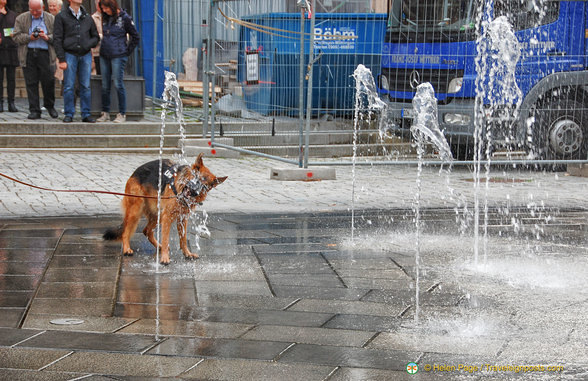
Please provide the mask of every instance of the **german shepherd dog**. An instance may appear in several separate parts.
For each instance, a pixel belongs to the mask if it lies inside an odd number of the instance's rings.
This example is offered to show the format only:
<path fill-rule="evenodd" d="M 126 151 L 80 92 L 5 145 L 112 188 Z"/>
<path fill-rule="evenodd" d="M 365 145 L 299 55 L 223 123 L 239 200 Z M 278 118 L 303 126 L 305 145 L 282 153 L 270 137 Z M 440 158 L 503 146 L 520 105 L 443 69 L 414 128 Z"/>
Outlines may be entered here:
<path fill-rule="evenodd" d="M 188 222 L 191 211 L 205 200 L 208 191 L 225 181 L 227 177 L 215 177 L 203 163 L 201 153 L 192 166 L 177 164 L 167 159 L 162 160 L 160 198 L 161 244 L 154 238 L 154 230 L 157 224 L 158 214 L 157 190 L 160 177 L 159 175 L 160 161 L 156 160 L 144 164 L 137 168 L 126 183 L 125 193 L 144 197 L 123 196 L 122 205 L 124 216 L 124 220 L 118 228 L 108 229 L 102 237 L 106 240 L 122 240 L 123 255 L 133 255 L 133 251 L 130 246 L 130 240 L 136 229 L 142 214 L 147 218 L 147 223 L 143 231 L 150 243 L 161 250 L 161 264 L 169 264 L 169 236 L 172 223 L 176 221 L 180 242 L 180 248 L 187 259 L 198 258 L 198 254 L 190 252 L 187 243 L 187 236 Z"/>

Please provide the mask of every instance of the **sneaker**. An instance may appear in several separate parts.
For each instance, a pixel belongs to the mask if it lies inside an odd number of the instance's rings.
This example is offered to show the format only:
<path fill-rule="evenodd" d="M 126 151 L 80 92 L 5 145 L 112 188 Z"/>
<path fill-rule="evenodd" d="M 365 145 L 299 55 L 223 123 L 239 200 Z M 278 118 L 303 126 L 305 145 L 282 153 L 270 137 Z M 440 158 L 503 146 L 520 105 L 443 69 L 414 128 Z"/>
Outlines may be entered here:
<path fill-rule="evenodd" d="M 125 115 L 118 113 L 115 119 L 114 118 L 114 123 L 122 123 L 126 122 L 126 115 Z"/>
<path fill-rule="evenodd" d="M 108 112 L 102 112 L 100 117 L 95 121 L 100 122 L 109 122 L 110 120 L 110 116 Z"/>

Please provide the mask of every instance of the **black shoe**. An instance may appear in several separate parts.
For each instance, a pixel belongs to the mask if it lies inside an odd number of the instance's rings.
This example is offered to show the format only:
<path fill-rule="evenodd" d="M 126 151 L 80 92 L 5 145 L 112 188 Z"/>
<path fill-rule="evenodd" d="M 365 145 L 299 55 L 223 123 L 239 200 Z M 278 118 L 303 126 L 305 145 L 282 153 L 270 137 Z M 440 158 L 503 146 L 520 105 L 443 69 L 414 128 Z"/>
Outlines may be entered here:
<path fill-rule="evenodd" d="M 63 120 L 64 123 L 69 123 L 73 122 L 73 118 L 70 116 L 65 116 Z"/>
<path fill-rule="evenodd" d="M 58 114 L 56 110 L 54 108 L 51 108 L 47 109 L 48 112 L 51 117 L 55 119 L 56 118 L 58 118 Z"/>
<path fill-rule="evenodd" d="M 95 118 L 94 118 L 91 116 L 87 116 L 82 119 L 82 122 L 89 123 L 94 123 L 96 122 Z"/>
<path fill-rule="evenodd" d="M 3 106 L 3 102 L 0 102 L 0 112 L 3 112 L 4 110 Z"/>
<path fill-rule="evenodd" d="M 8 102 L 8 111 L 11 112 L 18 112 L 18 110 L 15 105 L 14 102 Z"/>
<path fill-rule="evenodd" d="M 28 115 L 28 119 L 34 120 L 39 119 L 41 118 L 41 114 L 38 112 L 32 112 Z"/>

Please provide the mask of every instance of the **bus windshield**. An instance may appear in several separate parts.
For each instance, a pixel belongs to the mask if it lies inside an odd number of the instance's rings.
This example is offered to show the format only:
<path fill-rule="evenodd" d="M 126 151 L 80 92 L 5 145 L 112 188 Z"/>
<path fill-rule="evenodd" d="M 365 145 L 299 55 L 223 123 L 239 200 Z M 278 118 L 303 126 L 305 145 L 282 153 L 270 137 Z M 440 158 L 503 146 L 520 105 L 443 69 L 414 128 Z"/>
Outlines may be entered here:
<path fill-rule="evenodd" d="M 388 31 L 393 32 L 415 34 L 421 34 L 442 33 L 449 33 L 471 31 L 475 28 L 475 20 L 481 0 L 390 0 L 388 26 Z M 449 35 L 445 35 L 447 39 Z"/>

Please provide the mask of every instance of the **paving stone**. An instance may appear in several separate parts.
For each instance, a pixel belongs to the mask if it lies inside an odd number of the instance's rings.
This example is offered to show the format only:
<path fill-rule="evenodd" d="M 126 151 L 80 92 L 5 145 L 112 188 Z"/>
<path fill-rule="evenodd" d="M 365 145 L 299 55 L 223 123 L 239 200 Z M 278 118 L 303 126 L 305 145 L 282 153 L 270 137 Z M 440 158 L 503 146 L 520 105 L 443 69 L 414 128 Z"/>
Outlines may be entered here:
<path fill-rule="evenodd" d="M 301 298 L 316 299 L 339 300 L 358 300 L 368 293 L 370 289 L 331 287 L 304 287 L 285 285 L 273 285 L 272 288 L 277 297 L 288 297 Z"/>
<path fill-rule="evenodd" d="M 130 318 L 144 318 L 155 319 L 157 315 L 163 320 L 214 321 L 219 322 L 253 324 L 281 324 L 291 326 L 300 326 L 319 327 L 334 316 L 330 314 L 287 311 L 267 310 L 248 310 L 182 306 L 161 306 L 145 305 L 117 304 L 115 311 L 115 316 Z"/>
<path fill-rule="evenodd" d="M 264 276 L 256 259 L 252 257 L 221 257 L 219 258 L 209 259 L 205 261 L 199 261 L 195 263 L 194 272 L 194 279 L 198 281 L 241 281 L 264 280 Z"/>
<path fill-rule="evenodd" d="M 39 350 L 31 349 L 9 348 L 0 348 L 0 367 L 4 368 L 25 369 L 38 370 L 46 366 L 70 353 L 70 351 L 56 350 Z"/>
<path fill-rule="evenodd" d="M 120 287 L 118 295 L 118 302 L 124 304 L 154 304 L 158 303 L 162 305 L 168 305 L 172 304 L 177 305 L 196 305 L 196 294 L 193 287 L 170 289 L 164 287 L 160 288 L 159 292 L 155 289 L 138 289 L 134 288 L 130 289 Z"/>
<path fill-rule="evenodd" d="M 410 332 L 403 333 L 391 332 L 381 332 L 373 341 L 368 344 L 367 348 L 380 349 L 389 349 L 409 351 L 432 352 L 454 354 L 461 354 L 485 356 L 496 356 L 501 350 L 505 344 L 505 340 L 477 337 L 451 336 L 447 335 L 443 336 L 423 332 L 411 334 Z"/>
<path fill-rule="evenodd" d="M 398 370 L 406 370 L 406 364 L 411 361 L 418 358 L 421 354 L 417 352 L 394 351 L 390 350 L 384 351 L 360 348 L 342 347 L 318 345 L 301 344 L 297 344 L 284 353 L 280 358 L 279 362 L 293 363 L 291 362 L 348 367 L 357 367 L 383 369 Z"/>
<path fill-rule="evenodd" d="M 399 317 L 379 316 L 340 314 L 328 321 L 323 327 L 325 328 L 346 329 L 354 330 L 382 332 L 383 331 L 393 331 L 403 323 L 403 319 Z"/>
<path fill-rule="evenodd" d="M 399 381 L 433 381 L 438 380 L 443 377 L 443 376 L 438 373 L 426 373 L 421 370 L 416 374 L 408 374 L 405 370 L 401 371 L 380 369 L 358 368 L 342 367 L 335 372 L 329 381 L 352 381 L 359 380 L 382 381 L 398 380 Z M 448 379 L 457 379 L 453 373 Z"/>
<path fill-rule="evenodd" d="M 41 276 L 45 268 L 46 262 L 4 262 L 2 265 L 2 270 L 4 274 L 17 275 L 22 275 Z"/>
<path fill-rule="evenodd" d="M 83 372 L 113 375 L 129 375 L 149 377 L 173 377 L 182 373 L 198 363 L 199 359 L 195 358 L 184 358 L 164 356 L 155 356 L 134 354 L 116 353 L 77 352 L 46 368 L 49 371 Z"/>
<path fill-rule="evenodd" d="M 0 291 L 0 307 L 18 307 L 22 308 L 26 307 L 29 301 L 33 295 L 33 291 Z"/>
<path fill-rule="evenodd" d="M 7 328 L 0 328 L 0 346 L 11 346 L 29 338 L 40 333 L 42 331 L 25 329 Z"/>
<path fill-rule="evenodd" d="M 241 309 L 254 309 L 277 310 L 283 310 L 285 309 L 297 300 L 297 298 L 284 298 L 268 296 L 250 295 L 215 294 L 207 294 L 199 292 L 198 295 L 198 305 L 206 307 L 232 308 Z"/>
<path fill-rule="evenodd" d="M 112 317 L 106 317 L 70 314 L 38 314 L 28 313 L 23 326 L 25 328 L 44 330 L 71 331 L 110 333 L 115 332 L 134 321 L 134 319 L 127 319 Z M 51 323 L 53 320 L 62 319 L 70 319 L 68 318 L 83 320 L 83 324 L 65 325 L 58 325 Z"/>
<path fill-rule="evenodd" d="M 58 297 L 75 299 L 88 298 L 105 298 L 114 296 L 115 286 L 112 282 L 94 282 L 90 283 L 68 282 L 43 282 L 40 286 L 36 298 L 60 298 Z"/>
<path fill-rule="evenodd" d="M 211 359 L 206 359 L 196 367 L 181 375 L 184 378 L 208 380 L 223 380 L 230 381 L 253 380 L 290 380 L 294 381 L 303 380 L 324 380 L 333 371 L 333 367 L 329 366 L 319 366 L 300 364 L 289 364 L 263 361 L 222 359 L 223 360 Z"/>
<path fill-rule="evenodd" d="M 254 326 L 250 324 L 228 323 L 220 322 L 169 320 L 141 319 L 129 325 L 120 330 L 119 333 L 136 334 L 143 334 L 167 336 L 184 336 L 195 337 L 218 338 L 236 338 L 241 336 Z"/>
<path fill-rule="evenodd" d="M 42 248 L 53 249 L 57 244 L 59 238 L 42 237 L 44 238 L 30 237 L 5 237 L 0 237 L 0 248 L 5 249 L 33 249 Z"/>
<path fill-rule="evenodd" d="M 75 269 L 118 268 L 121 260 L 120 256 L 116 255 L 100 256 L 94 254 L 91 249 L 84 253 L 86 254 L 76 255 L 72 255 L 54 256 L 50 264 L 52 269 Z"/>
<path fill-rule="evenodd" d="M 277 325 L 262 325 L 254 328 L 241 337 L 248 340 L 259 340 L 293 342 L 308 344 L 359 347 L 363 346 L 376 333 L 372 332 L 333 329 L 302 327 L 292 327 Z"/>
<path fill-rule="evenodd" d="M 110 268 L 101 268 L 97 267 L 93 268 L 55 268 L 51 265 L 47 270 L 43 279 L 44 282 L 114 282 L 118 275 L 118 268 L 114 267 Z"/>
<path fill-rule="evenodd" d="M 255 341 L 232 339 L 185 338 L 172 337 L 162 342 L 146 353 L 152 354 L 182 356 L 196 356 L 266 360 L 271 360 L 275 358 L 285 349 L 290 345 L 290 343 L 261 341 Z"/>
<path fill-rule="evenodd" d="M 41 262 L 46 263 L 51 257 L 53 250 L 49 249 L 36 248 L 28 250 L 16 249 L 0 249 L 0 262 Z"/>
<path fill-rule="evenodd" d="M 26 341 L 18 346 L 18 348 L 36 348 L 101 351 L 118 352 L 139 353 L 146 349 L 156 342 L 153 338 L 142 336 L 131 336 L 116 334 L 102 334 L 94 333 L 72 332 L 47 331 Z"/>
<path fill-rule="evenodd" d="M 206 294 L 215 293 L 237 295 L 262 295 L 271 296 L 272 294 L 265 280 L 249 281 L 240 281 L 195 281 L 197 292 Z"/>
<path fill-rule="evenodd" d="M 0 327 L 11 327 L 15 328 L 18 327 L 25 312 L 25 308 L 0 308 Z"/>
<path fill-rule="evenodd" d="M 296 311 L 321 312 L 325 313 L 342 314 L 371 315 L 372 316 L 387 316 L 396 317 L 400 315 L 405 308 L 401 306 L 389 305 L 390 304 L 356 301 L 321 300 L 317 299 L 302 299 L 287 310 Z"/>
<path fill-rule="evenodd" d="M 40 314 L 44 313 L 49 314 L 69 314 L 75 316 L 111 316 L 114 302 L 112 298 L 99 298 L 83 299 L 61 298 L 44 299 L 42 298 L 35 298 L 30 308 L 30 314 Z"/>
<path fill-rule="evenodd" d="M 61 242 L 55 251 L 55 256 L 82 256 L 89 255 L 101 257 L 117 257 L 121 255 L 120 244 L 117 244 L 103 241 L 100 234 L 92 236 L 86 235 L 79 238 L 78 240 L 70 242 Z M 91 237 L 94 239 L 84 239 L 84 237 Z"/>
<path fill-rule="evenodd" d="M 0 277 L 0 283 L 2 290 L 11 291 L 19 291 L 34 290 L 39 282 L 41 277 L 34 275 L 5 275 L 1 274 Z"/>
<path fill-rule="evenodd" d="M 416 297 L 414 290 L 398 289 L 388 289 L 386 290 L 373 290 L 363 297 L 361 301 L 367 301 L 407 306 L 415 303 Z M 434 293 L 425 292 L 421 291 L 419 295 L 419 303 L 422 305 L 449 306 L 456 306 L 461 299 L 465 296 L 464 294 Z"/>
<path fill-rule="evenodd" d="M 14 381 L 65 381 L 87 376 L 86 373 L 55 372 L 27 370 L 5 369 L 0 369 L 0 379 Z M 85 380 L 89 380 L 89 378 L 84 378 Z"/>

